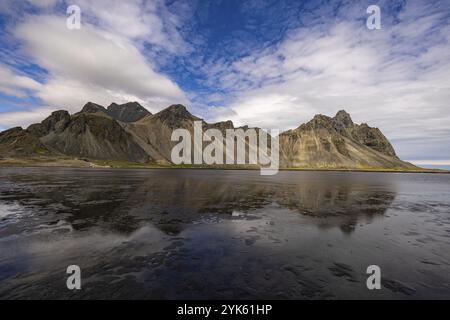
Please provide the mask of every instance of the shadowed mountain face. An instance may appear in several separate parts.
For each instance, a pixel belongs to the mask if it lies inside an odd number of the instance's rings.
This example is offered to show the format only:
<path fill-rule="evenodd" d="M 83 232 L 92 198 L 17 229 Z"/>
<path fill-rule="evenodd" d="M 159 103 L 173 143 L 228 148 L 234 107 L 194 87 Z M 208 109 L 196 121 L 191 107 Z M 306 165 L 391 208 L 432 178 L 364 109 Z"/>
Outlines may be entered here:
<path fill-rule="evenodd" d="M 24 132 L 31 136 L 36 138 L 46 148 L 57 154 L 76 157 L 81 157 L 94 159 L 113 160 L 141 162 L 147 162 L 149 159 L 148 155 L 135 143 L 131 135 L 124 130 L 118 121 L 108 115 L 105 108 L 97 104 L 89 103 L 83 107 L 82 111 L 71 116 L 67 111 L 59 111 L 53 112 L 50 116 L 40 123 L 29 126 Z"/>
<path fill-rule="evenodd" d="M 119 105 L 113 102 L 107 109 L 107 113 L 112 117 L 117 120 L 124 122 L 134 122 L 152 114 L 149 111 L 136 102 L 130 102 L 123 104 Z"/>
<path fill-rule="evenodd" d="M 53 112 L 50 116 L 40 123 L 31 125 L 28 127 L 27 131 L 33 135 L 40 138 L 47 135 L 52 132 L 59 133 L 65 130 L 71 119 L 70 115 L 67 111 L 61 110 Z"/>
<path fill-rule="evenodd" d="M 130 135 L 112 118 L 98 114 L 81 113 L 71 117 L 64 130 L 59 132 L 53 131 L 45 136 L 41 137 L 41 141 L 45 144 L 65 155 L 80 157 L 84 157 L 96 159 L 129 161 L 138 162 L 148 162 L 148 155 L 135 143 Z"/>
<path fill-rule="evenodd" d="M 123 104 L 119 104 L 113 103 L 107 108 L 97 104 L 89 102 L 81 109 L 80 113 L 102 113 L 107 115 L 119 121 L 124 122 L 134 122 L 139 120 L 147 116 L 152 114 L 137 102 L 131 102 Z"/>
<path fill-rule="evenodd" d="M 227 129 L 234 129 L 232 121 L 227 121 L 211 124 L 193 115 L 182 105 L 173 105 L 155 114 L 149 112 L 137 102 L 122 104 L 113 103 L 107 108 L 89 101 L 78 113 L 71 115 L 66 111 L 56 111 L 40 123 L 31 125 L 25 130 L 18 128 L 8 130 L 0 134 L 0 150 L 4 156 L 61 155 L 94 159 L 139 162 L 148 161 L 171 164 L 171 150 L 178 142 L 171 141 L 172 132 L 176 129 L 182 128 L 194 133 L 194 121 L 202 121 L 203 130 L 218 129 L 224 134 Z M 310 122 L 280 134 L 280 166 L 285 167 L 319 168 L 374 169 L 414 169 L 413 165 L 401 161 L 397 156 L 391 144 L 378 128 L 373 128 L 364 123 L 359 125 L 354 123 L 349 114 L 341 110 L 333 118 L 318 114 Z"/>
<path fill-rule="evenodd" d="M 30 156 L 47 155 L 51 154 L 50 150 L 40 141 L 38 137 L 23 129 L 19 127 L 15 127 L 0 133 L 0 158 L 4 156 Z"/>
<path fill-rule="evenodd" d="M 343 110 L 340 110 L 332 120 L 333 126 L 337 132 L 344 136 L 354 140 L 381 153 L 392 157 L 397 158 L 397 156 L 392 146 L 385 136 L 381 132 L 378 128 L 373 128 L 369 127 L 366 123 L 360 125 L 354 124 L 349 114 Z"/>

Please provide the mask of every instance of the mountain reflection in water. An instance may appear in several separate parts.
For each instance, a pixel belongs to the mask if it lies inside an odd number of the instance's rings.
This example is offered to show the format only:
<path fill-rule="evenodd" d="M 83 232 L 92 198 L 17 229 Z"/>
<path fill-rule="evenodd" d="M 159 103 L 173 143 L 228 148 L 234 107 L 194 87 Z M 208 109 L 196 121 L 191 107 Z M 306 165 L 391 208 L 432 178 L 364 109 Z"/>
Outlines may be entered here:
<path fill-rule="evenodd" d="M 447 175 L 315 172 L 283 172 L 271 177 L 260 176 L 258 171 L 173 170 L 0 169 L 0 298 L 286 298 L 290 299 L 353 298 L 406 298 L 449 297 L 449 179 Z M 65 289 L 65 268 L 71 264 L 80 265 L 83 275 L 83 290 L 76 292 Z M 368 291 L 365 285 L 367 265 L 376 264 L 385 270 L 382 291 Z"/>

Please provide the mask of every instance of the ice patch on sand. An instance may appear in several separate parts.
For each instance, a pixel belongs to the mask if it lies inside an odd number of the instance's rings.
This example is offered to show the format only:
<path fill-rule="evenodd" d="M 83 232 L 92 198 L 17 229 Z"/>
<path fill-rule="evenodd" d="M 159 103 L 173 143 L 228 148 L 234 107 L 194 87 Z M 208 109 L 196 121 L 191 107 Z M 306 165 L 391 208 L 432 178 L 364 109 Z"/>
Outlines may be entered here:
<path fill-rule="evenodd" d="M 0 219 L 3 218 L 4 218 L 10 215 L 16 214 L 21 209 L 20 205 L 16 204 L 17 203 L 9 204 L 0 202 Z"/>

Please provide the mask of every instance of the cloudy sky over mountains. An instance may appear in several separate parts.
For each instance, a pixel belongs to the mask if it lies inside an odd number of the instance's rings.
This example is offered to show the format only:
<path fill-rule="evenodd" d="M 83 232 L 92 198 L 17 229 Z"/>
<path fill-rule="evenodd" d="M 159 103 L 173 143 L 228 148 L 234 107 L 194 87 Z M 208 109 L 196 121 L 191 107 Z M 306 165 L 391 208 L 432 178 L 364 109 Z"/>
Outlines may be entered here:
<path fill-rule="evenodd" d="M 376 1 L 381 8 L 382 30 L 366 29 L 367 8 L 373 1 L 320 1 L 156 0 L 152 1 L 90 0 L 59 1 L 55 0 L 0 0 L 0 129 L 42 121 L 52 110 L 65 109 L 76 113 L 87 100 L 107 105 L 113 102 L 139 101 L 154 113 L 172 103 L 184 103 L 194 113 L 210 121 L 231 119 L 237 124 L 284 129 L 296 127 L 318 113 L 333 115 L 340 109 L 346 109 L 353 117 L 355 122 L 366 122 L 381 129 L 393 143 L 402 159 L 427 159 L 450 163 L 450 32 L 450 1 Z M 80 31 L 66 28 L 66 8 L 74 3 L 82 10 Z"/>

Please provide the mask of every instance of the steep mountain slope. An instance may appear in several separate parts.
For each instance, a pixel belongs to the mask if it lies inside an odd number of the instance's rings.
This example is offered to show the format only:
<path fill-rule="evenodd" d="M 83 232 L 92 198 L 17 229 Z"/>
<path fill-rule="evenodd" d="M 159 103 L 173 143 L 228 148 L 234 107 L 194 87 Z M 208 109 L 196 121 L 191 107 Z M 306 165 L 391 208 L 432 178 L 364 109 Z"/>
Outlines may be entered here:
<path fill-rule="evenodd" d="M 397 156 L 392 146 L 388 140 L 381 132 L 378 128 L 369 127 L 365 122 L 360 125 L 353 123 L 353 122 L 349 114 L 343 110 L 339 110 L 335 117 L 331 119 L 333 126 L 337 132 L 344 136 L 354 140 L 379 152 L 392 157 L 397 158 Z"/>
<path fill-rule="evenodd" d="M 187 129 L 191 134 L 191 139 L 192 147 L 195 147 L 193 140 L 194 134 L 194 121 L 201 121 L 203 132 L 209 129 L 217 129 L 222 132 L 224 140 L 226 135 L 226 129 L 234 129 L 235 127 L 231 121 L 227 121 L 209 124 L 202 119 L 193 115 L 182 105 L 173 105 L 153 115 L 144 117 L 144 118 L 134 123 L 122 124 L 126 131 L 132 134 L 138 144 L 149 154 L 151 158 L 163 163 L 170 163 L 172 149 L 178 142 L 171 141 L 172 132 L 176 129 Z M 246 154 L 248 154 L 248 143 L 246 140 Z M 241 128 L 245 130 L 249 128 L 246 126 Z M 203 147 L 210 143 L 204 142 Z M 236 145 L 235 147 L 235 160 L 236 158 Z M 192 163 L 194 161 L 192 152 Z M 223 160 L 225 163 L 225 156 Z"/>
<path fill-rule="evenodd" d="M 116 160 L 139 162 L 147 162 L 149 158 L 145 151 L 140 148 L 134 141 L 131 135 L 126 132 L 117 121 L 106 114 L 103 107 L 92 103 L 88 103 L 83 107 L 82 111 L 74 115 L 70 116 L 67 111 L 58 111 L 54 112 L 46 119 L 39 124 L 33 124 L 26 130 L 32 135 L 39 138 L 46 147 L 65 155 L 77 157 L 83 157 L 93 159 Z"/>
<path fill-rule="evenodd" d="M 349 114 L 342 110 L 332 118 L 322 115 L 317 115 L 310 121 L 293 130 L 286 131 L 280 135 L 280 157 L 281 165 L 285 167 L 326 168 L 337 168 L 358 169 L 381 168 L 392 169 L 396 168 L 405 169 L 414 169 L 413 165 L 399 160 L 392 146 L 379 129 L 370 127 L 366 124 L 354 124 Z"/>
<path fill-rule="evenodd" d="M 25 130 L 20 127 L 15 127 L 0 133 L 0 156 L 3 157 L 7 156 L 10 157 L 25 157 L 45 155 L 52 155 L 53 153 L 35 136 L 26 130 Z"/>
<path fill-rule="evenodd" d="M 171 162 L 171 151 L 173 147 L 178 142 L 172 142 L 171 137 L 173 130 L 180 128 L 189 130 L 193 137 L 194 121 L 204 121 L 188 112 L 186 108 L 182 105 L 173 105 L 153 115 L 149 115 L 134 123 L 130 123 L 122 124 L 125 130 L 134 136 L 135 140 L 141 148 L 143 148 L 151 158 L 157 161 L 169 163 Z"/>

